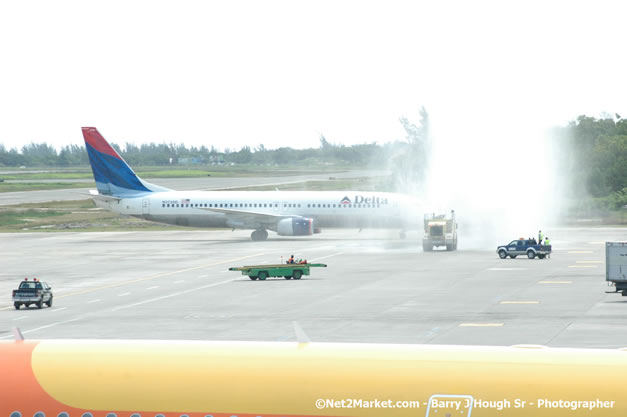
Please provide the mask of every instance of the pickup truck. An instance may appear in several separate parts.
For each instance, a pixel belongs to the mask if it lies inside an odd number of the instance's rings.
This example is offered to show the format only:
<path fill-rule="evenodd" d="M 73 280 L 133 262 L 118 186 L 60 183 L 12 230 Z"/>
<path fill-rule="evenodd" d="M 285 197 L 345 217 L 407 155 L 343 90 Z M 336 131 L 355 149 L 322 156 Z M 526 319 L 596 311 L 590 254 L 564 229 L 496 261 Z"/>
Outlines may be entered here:
<path fill-rule="evenodd" d="M 526 239 L 519 239 L 512 241 L 508 244 L 497 247 L 496 251 L 500 258 L 503 259 L 507 258 L 508 256 L 513 259 L 520 255 L 526 255 L 530 259 L 537 257 L 540 259 L 544 259 L 545 257 L 550 256 L 551 250 L 551 245 L 539 245 L 533 238 L 532 240 Z"/>
<path fill-rule="evenodd" d="M 53 295 L 52 288 L 47 285 L 47 283 L 36 280 L 38 279 L 31 280 L 26 279 L 20 282 L 19 288 L 12 292 L 13 301 L 15 309 L 20 309 L 21 305 L 28 307 L 32 304 L 35 304 L 40 310 L 45 303 L 49 307 L 51 307 L 53 302 Z"/>

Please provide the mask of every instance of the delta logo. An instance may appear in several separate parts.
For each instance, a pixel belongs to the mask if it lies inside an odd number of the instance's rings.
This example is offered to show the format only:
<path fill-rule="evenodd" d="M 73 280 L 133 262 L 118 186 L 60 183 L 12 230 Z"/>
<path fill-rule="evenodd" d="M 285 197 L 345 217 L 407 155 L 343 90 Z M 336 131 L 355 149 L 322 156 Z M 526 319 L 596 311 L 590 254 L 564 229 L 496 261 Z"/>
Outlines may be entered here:
<path fill-rule="evenodd" d="M 388 198 L 383 198 L 376 196 L 368 196 L 356 195 L 353 200 L 353 204 L 350 199 L 346 196 L 340 201 L 340 205 L 361 204 L 372 204 L 377 205 L 388 204 Z"/>

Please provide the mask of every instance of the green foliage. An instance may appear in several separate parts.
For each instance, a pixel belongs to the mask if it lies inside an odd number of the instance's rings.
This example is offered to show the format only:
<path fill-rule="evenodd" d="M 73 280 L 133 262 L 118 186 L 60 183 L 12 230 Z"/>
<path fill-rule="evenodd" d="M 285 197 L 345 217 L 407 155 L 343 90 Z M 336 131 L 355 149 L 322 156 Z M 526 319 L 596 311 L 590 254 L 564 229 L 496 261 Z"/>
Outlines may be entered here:
<path fill-rule="evenodd" d="M 604 197 L 616 192 L 621 192 L 627 185 L 627 121 L 616 115 L 616 119 L 612 118 L 598 119 L 586 116 L 579 116 L 576 121 L 570 123 L 568 127 L 562 129 L 557 132 L 558 142 L 562 157 L 562 170 L 571 180 L 572 195 L 577 196 L 586 194 L 595 197 Z"/>
<path fill-rule="evenodd" d="M 10 183 L 4 182 L 0 182 L 0 193 L 5 192 L 15 192 L 30 191 L 51 190 L 63 189 L 84 188 L 95 185 L 92 183 L 84 183 L 52 182 L 39 183 L 35 182 L 32 183 L 28 182 Z"/>
<path fill-rule="evenodd" d="M 0 226 L 9 225 L 27 224 L 33 220 L 31 219 L 37 219 L 47 217 L 52 217 L 61 215 L 65 213 L 54 211 L 44 211 L 36 210 L 16 211 L 12 211 L 2 210 L 0 213 Z"/>

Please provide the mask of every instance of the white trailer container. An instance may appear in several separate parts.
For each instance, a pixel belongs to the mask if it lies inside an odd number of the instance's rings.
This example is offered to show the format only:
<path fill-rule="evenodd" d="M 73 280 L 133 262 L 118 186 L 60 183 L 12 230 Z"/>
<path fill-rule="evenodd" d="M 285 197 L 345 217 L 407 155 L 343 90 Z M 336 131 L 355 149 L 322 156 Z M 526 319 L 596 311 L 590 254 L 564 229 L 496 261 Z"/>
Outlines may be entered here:
<path fill-rule="evenodd" d="M 606 281 L 611 282 L 616 288 L 616 292 L 622 292 L 622 296 L 627 296 L 627 242 L 606 242 Z"/>

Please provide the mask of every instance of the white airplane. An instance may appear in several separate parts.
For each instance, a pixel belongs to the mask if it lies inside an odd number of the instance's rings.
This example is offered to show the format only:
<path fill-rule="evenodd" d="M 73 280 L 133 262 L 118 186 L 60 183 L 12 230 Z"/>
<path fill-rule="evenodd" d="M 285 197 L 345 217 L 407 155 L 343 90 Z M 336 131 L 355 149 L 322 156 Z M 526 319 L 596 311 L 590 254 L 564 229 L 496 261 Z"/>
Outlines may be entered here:
<path fill-rule="evenodd" d="M 400 228 L 402 238 L 405 231 L 422 227 L 422 210 L 418 201 L 410 196 L 392 193 L 353 191 L 176 191 L 146 182 L 137 176 L 124 160 L 94 127 L 83 127 L 82 130 L 97 188 L 89 193 L 97 206 L 125 215 L 137 217 L 156 222 L 193 227 L 252 229 L 251 239 L 255 241 L 267 240 L 269 229 L 281 236 L 306 236 L 319 233 L 321 227 L 356 228 Z"/>

